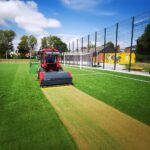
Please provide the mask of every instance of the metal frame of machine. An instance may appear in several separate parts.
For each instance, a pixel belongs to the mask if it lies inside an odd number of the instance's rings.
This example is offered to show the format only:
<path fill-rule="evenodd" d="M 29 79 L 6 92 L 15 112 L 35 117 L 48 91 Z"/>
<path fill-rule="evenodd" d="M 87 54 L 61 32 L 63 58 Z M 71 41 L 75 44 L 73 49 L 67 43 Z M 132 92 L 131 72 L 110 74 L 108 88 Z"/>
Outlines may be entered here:
<path fill-rule="evenodd" d="M 40 64 L 41 66 L 38 72 L 38 78 L 40 82 L 40 86 L 46 86 L 61 85 L 72 84 L 72 76 L 70 72 L 67 72 L 63 71 L 62 67 L 60 63 L 60 54 L 59 50 L 52 48 L 44 48 L 43 50 L 42 48 Z"/>

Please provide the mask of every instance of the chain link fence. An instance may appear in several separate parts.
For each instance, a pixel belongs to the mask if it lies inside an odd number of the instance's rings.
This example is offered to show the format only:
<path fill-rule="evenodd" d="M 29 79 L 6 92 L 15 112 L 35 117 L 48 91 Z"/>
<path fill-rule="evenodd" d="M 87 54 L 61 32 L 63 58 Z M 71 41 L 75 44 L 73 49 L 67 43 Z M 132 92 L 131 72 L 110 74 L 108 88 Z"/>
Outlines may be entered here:
<path fill-rule="evenodd" d="M 150 11 L 145 13 L 137 16 L 133 16 L 133 17 L 123 21 L 119 22 L 112 26 L 105 28 L 104 29 L 94 33 L 88 35 L 81 38 L 68 43 L 68 48 L 69 52 L 63 54 L 62 57 L 62 62 L 67 64 L 84 66 L 95 67 L 104 69 L 124 71 L 135 71 L 142 72 L 146 74 L 150 74 L 150 46 L 149 48 L 149 52 L 145 53 L 139 50 L 137 52 L 137 45 L 138 41 L 143 34 L 144 34 L 145 30 L 150 24 Z"/>

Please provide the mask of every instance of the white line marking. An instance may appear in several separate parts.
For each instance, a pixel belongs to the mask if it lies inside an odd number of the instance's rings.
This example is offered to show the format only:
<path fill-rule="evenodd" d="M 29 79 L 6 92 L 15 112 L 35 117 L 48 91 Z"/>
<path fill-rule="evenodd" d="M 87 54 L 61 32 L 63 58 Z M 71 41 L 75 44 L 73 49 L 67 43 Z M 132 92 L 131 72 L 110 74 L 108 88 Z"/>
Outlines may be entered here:
<path fill-rule="evenodd" d="M 107 71 L 116 72 L 124 74 L 134 75 L 143 76 L 150 77 L 150 76 L 147 71 L 147 74 L 144 73 L 144 74 L 141 72 L 133 71 L 129 72 L 126 70 L 127 71 L 123 70 L 115 70 L 105 69 L 107 68 L 103 69 L 98 67 L 99 68 L 95 67 L 96 68 L 87 66 L 82 66 L 82 68 L 90 69 L 95 70 L 103 70 Z M 68 65 L 69 66 L 76 67 L 80 68 L 79 67 L 78 65 L 70 65 L 72 64 Z"/>
<path fill-rule="evenodd" d="M 130 80 L 140 81 L 140 82 L 150 83 L 150 81 L 142 80 L 141 79 L 135 79 L 135 78 L 125 77 L 125 76 L 119 76 L 119 75 L 111 74 L 111 73 L 102 73 L 102 72 L 93 71 L 93 70 L 81 69 L 85 71 L 88 71 L 88 72 L 93 72 L 97 74 L 106 74 L 106 75 L 115 76 L 115 77 L 125 78 L 125 79 L 129 79 Z M 79 69 L 79 68 L 71 67 L 71 68 Z M 87 75 L 90 75 L 90 74 L 87 74 Z M 69 66 L 70 67 L 70 66 Z"/>
<path fill-rule="evenodd" d="M 98 72 L 97 73 L 93 73 L 87 74 L 88 73 L 82 74 L 73 74 L 73 76 L 86 76 L 93 75 L 102 74 Z"/>

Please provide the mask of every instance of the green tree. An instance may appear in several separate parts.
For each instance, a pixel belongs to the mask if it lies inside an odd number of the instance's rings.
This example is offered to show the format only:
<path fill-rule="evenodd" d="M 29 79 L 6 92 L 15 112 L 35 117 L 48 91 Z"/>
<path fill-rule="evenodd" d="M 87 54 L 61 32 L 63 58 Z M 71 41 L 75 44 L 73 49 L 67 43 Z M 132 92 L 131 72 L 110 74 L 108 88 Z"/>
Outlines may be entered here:
<path fill-rule="evenodd" d="M 67 44 L 63 42 L 59 45 L 61 46 L 58 46 L 58 48 L 60 51 L 61 52 L 67 52 L 68 51 Z"/>
<path fill-rule="evenodd" d="M 37 40 L 35 36 L 31 35 L 28 37 L 28 44 L 32 51 L 33 50 L 35 49 L 37 44 Z"/>
<path fill-rule="evenodd" d="M 18 47 L 18 51 L 21 55 L 21 57 L 25 58 L 25 54 L 28 53 L 29 53 L 30 48 L 29 50 L 28 40 L 28 36 L 24 35 L 21 37 L 21 39 L 20 44 L 19 42 L 17 49 Z"/>
<path fill-rule="evenodd" d="M 136 52 L 139 54 L 146 55 L 150 55 L 150 23 L 145 29 L 145 30 L 141 37 L 138 38 L 137 43 Z"/>
<path fill-rule="evenodd" d="M 47 37 L 48 42 L 48 46 L 51 47 L 55 48 L 59 48 L 59 46 L 60 46 L 62 42 L 61 39 L 56 36 L 51 36 Z"/>
<path fill-rule="evenodd" d="M 48 38 L 44 37 L 41 39 L 41 48 L 48 48 L 47 39 Z"/>
<path fill-rule="evenodd" d="M 35 52 L 34 54 L 33 51 L 36 47 L 37 44 L 37 40 L 35 36 L 31 35 L 28 37 L 28 44 L 30 51 L 30 59 L 32 54 L 33 58 L 34 56 Z M 31 54 L 31 52 L 32 52 L 32 53 Z"/>
<path fill-rule="evenodd" d="M 7 56 L 8 53 L 14 50 L 13 45 L 13 43 L 12 43 L 16 35 L 16 33 L 12 30 L 0 30 L 0 55 L 2 58 L 5 54 Z"/>
<path fill-rule="evenodd" d="M 115 48 L 114 44 L 110 41 L 111 42 L 106 43 L 106 47 L 109 53 L 110 52 L 115 52 Z"/>
<path fill-rule="evenodd" d="M 59 50 L 60 52 L 64 52 L 68 51 L 66 43 L 63 42 L 59 37 L 55 36 L 47 36 L 49 37 L 45 37 L 41 39 L 41 46 L 42 48 L 46 48 L 50 47 L 51 48 L 55 48 Z"/>
<path fill-rule="evenodd" d="M 146 26 L 148 27 L 146 27 L 144 32 L 141 37 L 139 37 L 137 41 L 136 54 L 137 59 L 145 61 L 146 60 L 150 59 L 150 24 L 148 25 Z"/>
<path fill-rule="evenodd" d="M 32 52 L 35 48 L 37 44 L 37 40 L 35 36 L 31 35 L 29 36 L 25 35 L 24 34 L 21 38 L 20 44 L 19 42 L 17 49 L 18 47 L 18 51 L 21 55 L 21 57 L 25 58 L 25 54 L 30 52 L 30 49 Z"/>

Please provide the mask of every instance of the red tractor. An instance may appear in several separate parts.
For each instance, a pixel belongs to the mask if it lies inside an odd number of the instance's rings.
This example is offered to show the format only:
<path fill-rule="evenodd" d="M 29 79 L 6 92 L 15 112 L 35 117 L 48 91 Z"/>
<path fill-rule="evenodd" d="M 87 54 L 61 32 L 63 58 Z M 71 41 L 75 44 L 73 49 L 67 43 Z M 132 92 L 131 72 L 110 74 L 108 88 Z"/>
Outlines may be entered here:
<path fill-rule="evenodd" d="M 60 63 L 60 53 L 57 49 L 51 48 L 43 48 L 41 54 L 41 59 L 40 61 L 41 67 L 38 72 L 38 78 L 40 82 L 40 86 L 48 86 L 57 85 L 72 84 L 72 76 L 70 72 L 64 72 L 62 67 Z"/>

